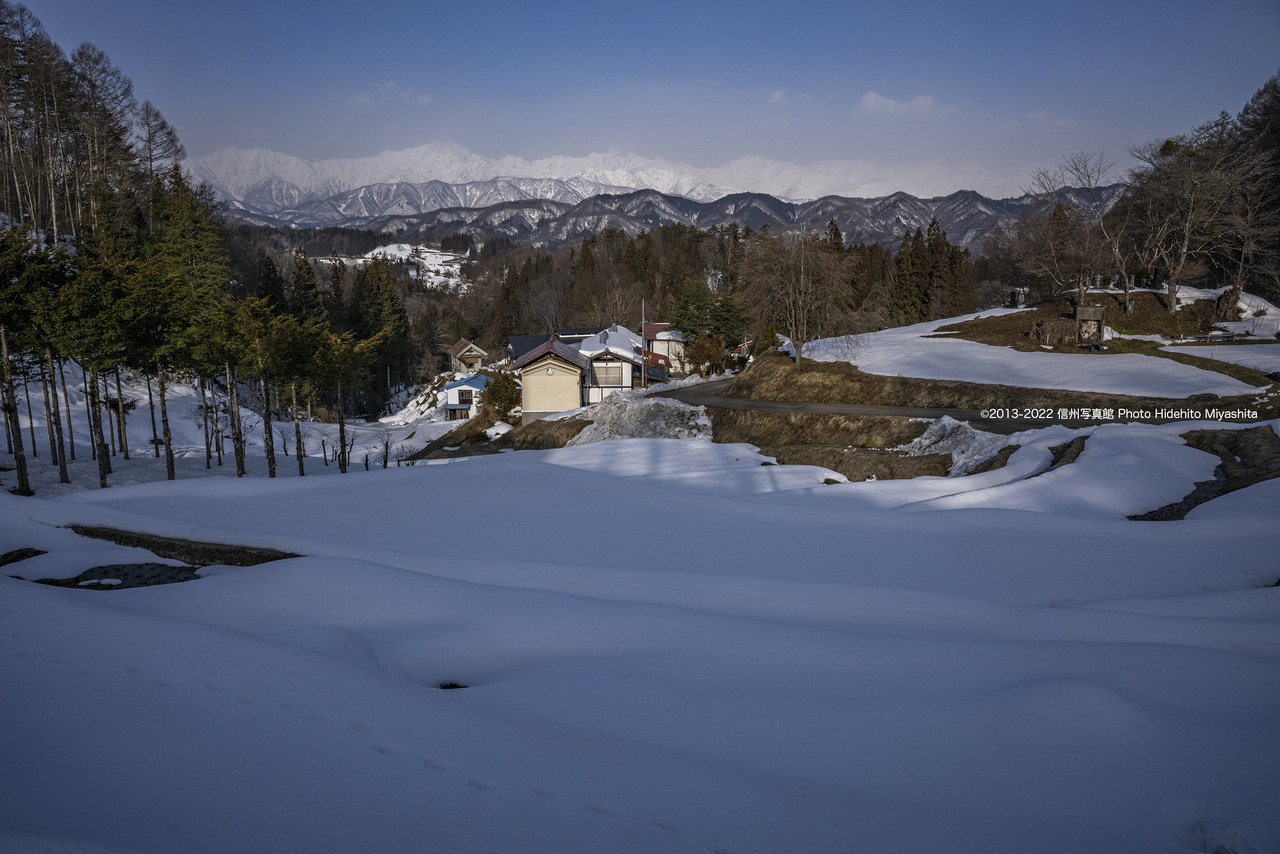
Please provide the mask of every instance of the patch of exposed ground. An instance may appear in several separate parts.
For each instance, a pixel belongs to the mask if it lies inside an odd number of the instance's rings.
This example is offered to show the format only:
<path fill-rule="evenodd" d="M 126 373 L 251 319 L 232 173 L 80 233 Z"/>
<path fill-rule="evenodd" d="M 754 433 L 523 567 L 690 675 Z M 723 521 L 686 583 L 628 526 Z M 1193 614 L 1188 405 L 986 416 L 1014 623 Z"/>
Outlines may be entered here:
<path fill-rule="evenodd" d="M 0 567 L 15 563 L 47 553 L 43 550 L 27 547 L 13 550 L 0 555 Z"/>
<path fill-rule="evenodd" d="M 91 568 L 70 579 L 27 579 L 51 586 L 102 590 L 135 588 L 195 580 L 201 566 L 248 566 L 300 556 L 295 554 L 264 548 L 201 542 L 109 528 L 72 525 L 71 529 L 80 535 L 109 541 L 120 545 L 145 549 L 158 557 L 181 561 L 189 565 L 179 566 L 151 562 L 107 565 Z M 12 564 L 46 552 L 26 547 L 0 555 L 0 566 Z"/>
<path fill-rule="evenodd" d="M 951 454 L 933 454 L 912 456 L 902 452 L 876 448 L 812 445 L 761 447 L 761 453 L 775 458 L 782 465 L 813 465 L 836 471 L 852 481 L 907 479 L 926 475 L 946 476 L 953 463 Z"/>
<path fill-rule="evenodd" d="M 1220 460 L 1213 480 L 1198 482 L 1194 490 L 1180 501 L 1143 514 L 1130 516 L 1130 519 L 1144 521 L 1182 520 L 1191 509 L 1214 498 L 1268 479 L 1280 477 L 1280 439 L 1270 426 L 1261 425 L 1247 430 L 1198 430 L 1182 434 L 1182 438 L 1191 446 L 1218 456 Z"/>
<path fill-rule="evenodd" d="M 202 542 L 102 527 L 72 525 L 70 529 L 83 536 L 109 541 L 119 545 L 142 548 L 162 558 L 181 561 L 194 566 L 223 565 L 234 566 L 251 566 L 277 560 L 299 557 L 301 555 L 265 548 Z"/>
<path fill-rule="evenodd" d="M 156 563 L 140 563 L 99 566 L 85 571 L 72 579 L 36 579 L 37 583 L 53 586 L 99 590 L 127 589 L 196 580 L 198 571 L 196 567 L 179 567 Z"/>
<path fill-rule="evenodd" d="M 976 466 L 968 473 L 971 475 L 979 474 L 1000 469 L 1006 465 L 1009 459 L 1022 445 L 1007 445 L 994 455 Z"/>
<path fill-rule="evenodd" d="M 1083 451 L 1088 437 L 1081 435 L 1073 438 L 1067 442 L 1059 445 L 1048 448 L 1052 454 L 1051 463 L 1046 469 L 1031 476 L 1036 477 L 1075 462 Z"/>

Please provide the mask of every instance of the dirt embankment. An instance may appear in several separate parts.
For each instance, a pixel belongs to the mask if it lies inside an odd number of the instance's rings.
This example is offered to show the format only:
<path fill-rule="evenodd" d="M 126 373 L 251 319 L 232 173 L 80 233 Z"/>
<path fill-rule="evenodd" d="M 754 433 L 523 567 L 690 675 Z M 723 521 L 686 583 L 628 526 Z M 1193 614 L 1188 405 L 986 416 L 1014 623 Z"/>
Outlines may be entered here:
<path fill-rule="evenodd" d="M 905 444 L 921 435 L 928 426 L 925 422 L 900 417 L 878 416 L 860 416 L 725 409 L 708 409 L 716 440 L 723 443 L 742 442 L 755 445 L 782 464 L 815 465 L 831 469 L 854 481 L 910 478 L 923 475 L 946 475 L 952 463 L 949 453 L 912 456 L 891 449 Z"/>
<path fill-rule="evenodd" d="M 521 426 L 492 440 L 484 432 L 495 424 L 492 418 L 478 417 L 461 425 L 404 459 L 410 463 L 420 460 L 441 459 L 499 453 L 505 450 L 544 450 L 563 447 L 592 422 L 584 418 L 568 418 L 555 421 L 539 420 Z"/>

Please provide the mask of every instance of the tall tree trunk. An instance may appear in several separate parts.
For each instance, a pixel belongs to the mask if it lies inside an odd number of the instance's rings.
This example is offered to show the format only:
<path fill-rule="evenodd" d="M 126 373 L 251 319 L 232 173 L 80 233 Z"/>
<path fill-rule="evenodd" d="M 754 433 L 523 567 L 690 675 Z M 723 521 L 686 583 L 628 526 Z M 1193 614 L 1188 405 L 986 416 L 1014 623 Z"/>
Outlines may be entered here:
<path fill-rule="evenodd" d="M 260 377 L 261 400 L 264 434 L 264 450 L 266 455 L 268 468 L 268 477 L 273 479 L 276 475 L 276 463 L 274 451 L 274 439 L 272 430 L 270 396 L 269 385 L 265 377 Z"/>
<path fill-rule="evenodd" d="M 41 389 L 45 412 L 46 428 L 49 443 L 51 463 L 57 464 L 59 457 L 54 430 L 54 422 L 50 404 L 49 386 L 46 369 L 44 363 L 40 361 L 40 373 Z M 52 403 L 56 407 L 56 399 Z"/>
<path fill-rule="evenodd" d="M 30 400 L 30 395 L 26 373 L 24 370 L 23 375 L 23 387 L 28 417 L 29 432 L 31 439 L 31 451 L 33 459 L 38 459 L 38 449 Z"/>
<path fill-rule="evenodd" d="M 157 385 L 160 404 L 162 438 L 165 449 L 166 478 L 171 481 L 176 479 L 175 463 L 172 449 L 171 434 L 167 410 L 167 398 L 165 368 L 163 364 L 157 362 Z"/>
<path fill-rule="evenodd" d="M 126 428 L 126 416 L 123 404 L 123 396 L 119 365 L 114 370 L 115 378 L 117 411 L 120 439 L 120 443 L 123 459 L 127 461 L 130 459 Z"/>
<path fill-rule="evenodd" d="M 295 379 L 291 384 L 292 409 L 295 437 L 295 456 L 297 461 L 299 476 L 305 476 L 305 472 L 302 449 L 302 433 L 300 425 L 299 416 L 297 394 L 297 383 Z"/>
<path fill-rule="evenodd" d="M 102 393 L 104 400 L 104 407 L 107 411 L 107 424 L 111 445 L 111 455 L 115 456 L 117 452 L 116 445 L 116 434 L 114 420 L 111 412 L 110 405 L 111 397 L 107 383 L 107 378 L 104 374 L 99 374 L 102 386 Z"/>
<path fill-rule="evenodd" d="M 96 404 L 96 395 L 92 393 L 88 374 L 82 364 L 82 389 L 85 395 L 85 407 L 90 429 L 91 451 L 91 460 L 97 460 L 99 444 L 97 440 L 97 435 L 94 431 L 93 422 Z"/>
<path fill-rule="evenodd" d="M 337 458 L 339 466 L 340 473 L 345 474 L 347 470 L 346 443 L 346 437 L 345 420 L 343 402 L 343 386 L 340 379 L 337 384 L 337 401 L 339 428 L 339 449 Z"/>
<path fill-rule="evenodd" d="M 90 366 L 89 375 L 86 385 L 90 423 L 91 437 L 95 450 L 95 456 L 98 464 L 99 484 L 100 488 L 107 488 L 107 476 L 111 471 L 108 451 L 103 433 L 100 409 L 98 397 L 98 374 L 96 366 Z"/>
<path fill-rule="evenodd" d="M 209 392 L 211 401 L 216 455 L 218 468 L 223 465 L 223 444 L 225 440 L 223 429 L 223 423 L 218 411 L 218 406 L 216 398 L 216 383 L 212 375 L 209 379 Z"/>
<path fill-rule="evenodd" d="M 3 389 L 0 389 L 0 405 L 3 409 L 7 425 L 11 422 L 11 434 L 17 482 L 13 493 L 26 496 L 33 495 L 30 485 L 27 463 L 17 416 L 16 398 L 10 364 L 5 325 L 0 325 L 0 359 L 3 363 Z"/>
<path fill-rule="evenodd" d="M 75 461 L 76 457 L 72 411 L 65 378 L 64 364 L 61 359 L 58 362 L 58 372 L 63 392 L 63 400 L 67 414 L 67 428 L 70 457 L 71 461 Z"/>
<path fill-rule="evenodd" d="M 228 395 L 229 425 L 232 431 L 233 449 L 235 460 L 237 477 L 243 477 L 245 473 L 245 455 L 243 429 L 238 401 L 238 393 L 237 384 L 231 368 L 231 364 L 227 360 L 225 368 L 226 372 Z"/>
<path fill-rule="evenodd" d="M 46 344 L 46 358 L 52 395 L 52 421 L 56 436 L 60 483 L 70 483 L 67 468 L 66 450 L 64 445 L 62 425 L 57 394 L 53 355 L 51 347 Z M 68 411 L 68 425 L 70 422 L 70 412 Z"/>
<path fill-rule="evenodd" d="M 148 397 L 152 434 L 152 438 L 151 442 L 153 446 L 155 457 L 160 458 L 160 443 L 157 428 L 154 398 L 152 392 L 151 378 L 148 373 L 146 380 L 147 380 Z"/>
<path fill-rule="evenodd" d="M 14 445 L 8 406 L 8 397 L 6 392 L 0 389 L 0 415 L 4 415 L 2 419 L 4 424 L 6 441 L 6 452 L 12 456 L 14 453 Z"/>
<path fill-rule="evenodd" d="M 204 377 L 200 376 L 198 382 L 201 398 L 201 403 L 202 423 L 206 455 L 206 470 L 211 468 L 212 455 L 211 436 L 209 422 L 209 407 L 208 400 L 205 389 L 205 381 Z"/>
<path fill-rule="evenodd" d="M 164 365 L 156 361 L 156 391 L 160 391 L 160 438 L 164 440 L 164 475 L 166 480 L 178 480 L 178 475 L 173 466 L 173 434 L 169 432 L 169 399 L 165 387 Z"/>

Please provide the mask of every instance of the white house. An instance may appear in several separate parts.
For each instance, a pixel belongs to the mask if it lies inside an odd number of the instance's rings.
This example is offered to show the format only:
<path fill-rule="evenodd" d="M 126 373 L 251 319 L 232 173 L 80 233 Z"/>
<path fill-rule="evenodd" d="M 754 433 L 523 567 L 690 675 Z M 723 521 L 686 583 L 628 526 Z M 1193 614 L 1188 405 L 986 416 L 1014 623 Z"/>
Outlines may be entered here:
<path fill-rule="evenodd" d="M 665 356 L 673 368 L 683 373 L 688 373 L 690 366 L 685 360 L 685 352 L 689 343 L 688 336 L 676 329 L 669 323 L 645 323 L 643 327 L 645 348 L 648 352 Z"/>
<path fill-rule="evenodd" d="M 446 397 L 443 407 L 447 412 L 449 420 L 462 420 L 474 417 L 479 411 L 481 395 L 491 380 L 487 375 L 479 374 L 449 383 L 442 390 Z"/>
<path fill-rule="evenodd" d="M 577 347 L 579 353 L 588 360 L 589 369 L 584 376 L 582 405 L 587 405 L 601 402 L 604 398 L 620 390 L 641 386 L 641 352 L 644 341 L 632 331 L 614 323 L 611 327 L 583 340 Z"/>

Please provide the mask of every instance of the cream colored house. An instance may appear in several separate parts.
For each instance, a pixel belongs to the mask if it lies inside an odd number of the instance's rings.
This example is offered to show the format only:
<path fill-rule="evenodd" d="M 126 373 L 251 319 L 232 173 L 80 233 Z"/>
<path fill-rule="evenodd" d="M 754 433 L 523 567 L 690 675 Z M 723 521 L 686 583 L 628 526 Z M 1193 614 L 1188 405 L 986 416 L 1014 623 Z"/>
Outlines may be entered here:
<path fill-rule="evenodd" d="M 521 356 L 511 367 L 519 372 L 522 389 L 522 423 L 526 424 L 554 413 L 578 408 L 583 405 L 583 380 L 590 367 L 587 358 L 568 345 L 551 339 Z"/>

